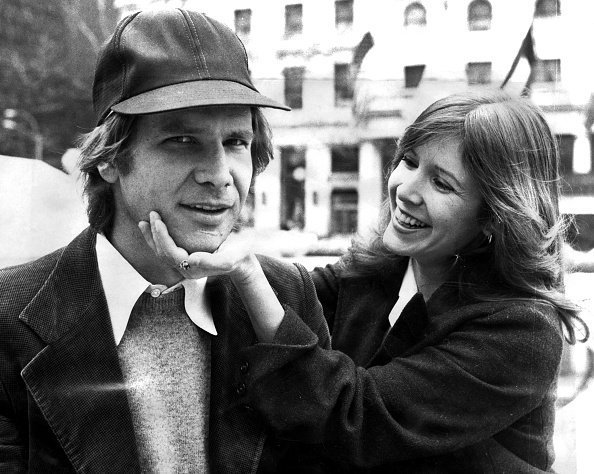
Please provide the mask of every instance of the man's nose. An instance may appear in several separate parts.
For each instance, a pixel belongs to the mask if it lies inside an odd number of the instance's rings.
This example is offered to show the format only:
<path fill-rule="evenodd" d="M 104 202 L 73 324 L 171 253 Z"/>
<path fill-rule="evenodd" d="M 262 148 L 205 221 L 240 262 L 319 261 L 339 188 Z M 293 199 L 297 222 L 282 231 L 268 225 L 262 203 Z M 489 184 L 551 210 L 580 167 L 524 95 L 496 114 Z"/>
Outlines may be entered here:
<path fill-rule="evenodd" d="M 202 184 L 208 184 L 218 188 L 222 188 L 233 184 L 233 178 L 230 165 L 223 144 L 207 147 L 203 152 L 203 156 L 200 157 L 199 161 L 194 170 L 194 178 L 197 183 Z"/>

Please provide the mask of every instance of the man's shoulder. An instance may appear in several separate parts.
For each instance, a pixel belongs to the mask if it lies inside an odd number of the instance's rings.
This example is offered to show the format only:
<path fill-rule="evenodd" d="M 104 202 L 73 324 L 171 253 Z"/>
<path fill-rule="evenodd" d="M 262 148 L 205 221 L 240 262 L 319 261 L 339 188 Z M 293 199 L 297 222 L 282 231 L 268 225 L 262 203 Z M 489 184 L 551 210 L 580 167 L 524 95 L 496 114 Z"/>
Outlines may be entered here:
<path fill-rule="evenodd" d="M 258 254 L 257 257 L 266 275 L 287 277 L 288 276 L 300 277 L 300 272 L 297 264 L 278 259 L 279 258 Z"/>
<path fill-rule="evenodd" d="M 286 294 L 297 294 L 309 291 L 309 287 L 313 288 L 313 283 L 307 270 L 301 265 L 297 263 L 292 263 L 281 260 L 277 258 L 263 255 L 257 255 L 258 259 L 261 265 L 265 275 L 268 281 L 278 295 L 279 293 Z"/>
<path fill-rule="evenodd" d="M 45 281 L 55 266 L 65 248 L 61 248 L 54 251 L 35 260 L 28 262 L 0 269 L 0 291 L 17 286 L 37 286 Z"/>
<path fill-rule="evenodd" d="M 69 252 L 73 254 L 73 249 L 89 240 L 89 236 L 88 232 L 83 232 L 69 244 L 37 259 L 29 262 L 0 269 L 0 312 L 4 312 L 9 308 L 13 309 L 17 306 L 22 306 L 27 304 L 47 283 L 60 266 L 60 262 L 65 260 L 64 255 Z M 69 262 L 63 262 L 63 271 L 68 272 L 71 270 Z"/>

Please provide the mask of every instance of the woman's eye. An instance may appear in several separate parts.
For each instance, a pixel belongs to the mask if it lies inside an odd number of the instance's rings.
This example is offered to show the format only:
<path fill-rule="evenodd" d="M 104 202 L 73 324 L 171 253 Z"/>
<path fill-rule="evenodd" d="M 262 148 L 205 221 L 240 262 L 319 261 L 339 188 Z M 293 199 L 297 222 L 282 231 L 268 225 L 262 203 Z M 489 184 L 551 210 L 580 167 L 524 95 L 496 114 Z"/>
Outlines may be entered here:
<path fill-rule="evenodd" d="M 444 181 L 439 178 L 434 178 L 433 181 L 436 187 L 441 190 L 443 191 L 447 191 L 449 192 L 454 190 L 448 183 Z"/>
<path fill-rule="evenodd" d="M 416 163 L 413 159 L 406 155 L 401 159 L 401 162 L 405 164 L 407 167 L 412 168 L 417 168 L 417 164 Z"/>

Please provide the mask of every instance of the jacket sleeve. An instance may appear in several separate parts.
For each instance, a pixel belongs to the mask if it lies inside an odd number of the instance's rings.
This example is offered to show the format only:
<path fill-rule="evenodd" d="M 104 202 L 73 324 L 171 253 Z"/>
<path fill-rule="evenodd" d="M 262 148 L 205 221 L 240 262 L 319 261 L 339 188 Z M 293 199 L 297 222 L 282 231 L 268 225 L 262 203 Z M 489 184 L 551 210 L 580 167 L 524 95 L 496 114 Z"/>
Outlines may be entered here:
<path fill-rule="evenodd" d="M 356 366 L 346 354 L 317 346 L 315 334 L 292 313 L 287 314 L 272 344 L 255 344 L 244 351 L 251 368 L 243 403 L 255 408 L 272 428 L 290 438 L 313 443 L 323 443 L 326 452 L 361 467 L 450 452 L 494 435 L 540 405 L 554 383 L 562 349 L 562 339 L 556 319 L 534 305 L 515 304 L 491 313 L 468 319 L 445 337 L 434 341 L 426 341 L 423 349 L 404 357 L 394 357 L 387 364 L 366 369 Z"/>
<path fill-rule="evenodd" d="M 316 267 L 310 274 L 315 286 L 317 297 L 322 307 L 324 315 L 331 333 L 332 330 L 337 303 L 339 288 L 335 265 L 328 265 L 324 268 Z"/>
<path fill-rule="evenodd" d="M 3 383 L 0 380 L 0 472 L 18 473 L 27 471 L 25 453 L 25 448 L 15 423 L 9 399 Z"/>

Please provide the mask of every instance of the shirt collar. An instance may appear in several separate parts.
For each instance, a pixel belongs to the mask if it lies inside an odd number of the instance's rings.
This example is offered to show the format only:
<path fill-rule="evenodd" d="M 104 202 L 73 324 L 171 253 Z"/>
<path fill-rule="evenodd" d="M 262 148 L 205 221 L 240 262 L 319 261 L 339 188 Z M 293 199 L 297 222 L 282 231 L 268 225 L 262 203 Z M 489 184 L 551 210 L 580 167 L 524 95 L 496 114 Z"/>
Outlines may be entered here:
<path fill-rule="evenodd" d="M 153 285 L 142 277 L 130 264 L 112 245 L 104 235 L 97 234 L 96 249 L 99 271 L 107 303 L 116 345 L 120 343 L 126 329 L 131 312 L 140 295 Z M 206 278 L 195 280 L 184 280 L 170 289 L 172 290 L 182 285 L 185 291 L 185 310 L 192 322 L 210 334 L 217 335 L 210 307 L 207 301 L 205 292 Z"/>
<path fill-rule="evenodd" d="M 400 287 L 398 299 L 389 316 L 390 325 L 393 326 L 396 320 L 397 320 L 406 304 L 413 298 L 418 291 L 412 264 L 412 259 L 410 259 Z"/>

